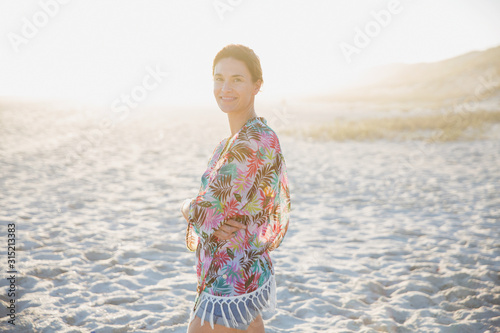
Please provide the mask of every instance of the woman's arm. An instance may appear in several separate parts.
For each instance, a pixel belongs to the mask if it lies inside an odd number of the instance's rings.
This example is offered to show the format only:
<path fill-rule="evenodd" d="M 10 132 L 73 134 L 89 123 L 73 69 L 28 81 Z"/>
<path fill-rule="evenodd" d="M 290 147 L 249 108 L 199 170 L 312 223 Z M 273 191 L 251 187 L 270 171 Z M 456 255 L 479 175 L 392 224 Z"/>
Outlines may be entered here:
<path fill-rule="evenodd" d="M 191 251 L 195 250 L 198 243 L 198 237 L 208 240 L 217 241 L 220 236 L 228 236 L 236 225 L 227 222 L 235 219 L 248 227 L 252 224 L 252 229 L 261 228 L 258 236 L 261 242 L 265 243 L 267 251 L 272 251 L 278 247 L 286 234 L 288 227 L 290 207 L 290 199 L 286 169 L 278 139 L 275 133 L 267 127 L 242 129 L 226 156 L 222 156 L 223 164 L 215 170 L 216 174 L 197 196 L 188 205 L 189 211 L 186 218 L 189 222 L 186 239 L 187 248 Z"/>
<path fill-rule="evenodd" d="M 246 229 L 245 225 L 235 220 L 230 219 L 223 224 L 219 229 L 214 232 L 215 236 L 222 240 L 227 240 L 232 238 L 236 236 L 235 233 L 241 229 Z M 184 217 L 188 222 L 189 206 L 193 199 L 187 199 L 182 202 L 181 211 Z"/>
<path fill-rule="evenodd" d="M 247 204 L 251 202 L 255 204 L 258 194 L 258 184 L 260 180 L 256 178 L 258 169 L 265 164 L 265 157 L 263 156 L 261 146 L 258 141 L 237 140 L 224 158 L 224 162 L 215 172 L 217 173 L 205 188 L 189 205 L 189 211 L 187 215 L 187 219 L 193 226 L 193 230 L 199 237 L 208 238 L 221 228 L 224 233 L 218 233 L 219 237 L 225 233 L 234 231 L 232 228 L 241 225 L 236 221 L 229 223 L 231 228 L 224 227 L 229 220 L 233 220 L 238 215 L 246 215 L 242 210 L 246 210 Z"/>

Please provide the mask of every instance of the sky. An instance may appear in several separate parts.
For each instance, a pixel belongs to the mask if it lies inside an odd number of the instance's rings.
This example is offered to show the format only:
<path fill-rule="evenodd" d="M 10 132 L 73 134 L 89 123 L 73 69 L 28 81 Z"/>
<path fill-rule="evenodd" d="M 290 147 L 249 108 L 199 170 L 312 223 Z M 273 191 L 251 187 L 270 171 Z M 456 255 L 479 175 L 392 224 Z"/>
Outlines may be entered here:
<path fill-rule="evenodd" d="M 393 63 L 434 62 L 476 50 L 483 50 L 500 45 L 500 1 L 494 0 L 387 0 L 319 0 L 313 1 L 279 0 L 58 0 L 20 1 L 0 0 L 0 97 L 14 97 L 34 99 L 53 99 L 106 107 L 127 103 L 144 106 L 215 104 L 212 94 L 212 60 L 221 48 L 230 43 L 244 44 L 252 48 L 261 60 L 265 82 L 258 98 L 272 101 L 294 96 L 326 94 L 355 81 L 363 71 L 372 67 Z"/>

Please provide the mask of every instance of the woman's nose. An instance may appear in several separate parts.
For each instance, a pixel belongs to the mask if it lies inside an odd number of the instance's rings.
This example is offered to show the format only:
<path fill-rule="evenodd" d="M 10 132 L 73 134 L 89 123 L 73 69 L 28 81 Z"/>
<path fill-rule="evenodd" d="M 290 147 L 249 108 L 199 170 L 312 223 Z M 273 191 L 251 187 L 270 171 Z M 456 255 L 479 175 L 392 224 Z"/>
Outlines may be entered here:
<path fill-rule="evenodd" d="M 223 92 L 228 91 L 230 91 L 232 88 L 231 84 L 227 81 L 226 81 L 222 84 L 222 88 L 221 88 Z"/>

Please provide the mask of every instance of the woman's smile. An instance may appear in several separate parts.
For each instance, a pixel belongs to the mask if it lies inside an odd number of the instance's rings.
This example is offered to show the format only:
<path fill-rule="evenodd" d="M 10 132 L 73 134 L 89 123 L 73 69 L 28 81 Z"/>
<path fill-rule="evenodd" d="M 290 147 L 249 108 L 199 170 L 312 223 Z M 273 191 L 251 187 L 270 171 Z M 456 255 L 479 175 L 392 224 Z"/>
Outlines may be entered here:
<path fill-rule="evenodd" d="M 221 96 L 220 99 L 225 102 L 232 102 L 236 100 L 237 98 L 237 97 Z"/>

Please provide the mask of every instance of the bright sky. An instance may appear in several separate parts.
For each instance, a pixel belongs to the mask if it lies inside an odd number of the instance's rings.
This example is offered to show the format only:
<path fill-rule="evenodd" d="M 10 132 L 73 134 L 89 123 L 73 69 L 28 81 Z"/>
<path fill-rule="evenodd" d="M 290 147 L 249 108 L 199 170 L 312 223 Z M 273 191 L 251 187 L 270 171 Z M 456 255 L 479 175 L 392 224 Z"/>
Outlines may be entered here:
<path fill-rule="evenodd" d="M 228 43 L 240 43 L 252 47 L 261 59 L 265 83 L 259 98 L 277 100 L 292 95 L 327 92 L 346 83 L 362 70 L 374 66 L 396 62 L 412 63 L 437 61 L 474 50 L 481 50 L 500 45 L 500 1 L 494 0 L 384 0 L 314 0 L 172 0 L 56 0 L 22 1 L 0 0 L 0 96 L 14 96 L 34 98 L 72 100 L 79 103 L 109 106 L 122 96 L 134 94 L 130 103 L 143 105 L 198 104 L 213 103 L 211 68 L 214 55 Z M 359 31 L 370 34 L 364 39 Z"/>

